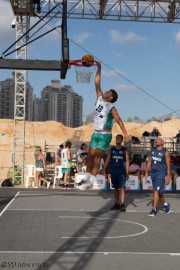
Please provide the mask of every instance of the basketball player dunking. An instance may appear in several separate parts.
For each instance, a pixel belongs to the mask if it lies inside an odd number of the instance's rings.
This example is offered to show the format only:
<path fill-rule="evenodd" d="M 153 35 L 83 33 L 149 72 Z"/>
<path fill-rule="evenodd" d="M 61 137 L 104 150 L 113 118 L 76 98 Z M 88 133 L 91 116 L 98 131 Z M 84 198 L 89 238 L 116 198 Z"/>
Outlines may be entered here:
<path fill-rule="evenodd" d="M 107 150 L 111 141 L 112 137 L 112 133 L 113 119 L 117 122 L 124 135 L 126 143 L 130 142 L 129 141 L 129 137 L 127 133 L 126 129 L 116 109 L 113 104 L 117 100 L 118 96 L 115 90 L 112 89 L 103 93 L 100 86 L 101 80 L 101 63 L 97 62 L 97 66 L 98 66 L 95 78 L 95 86 L 97 97 L 94 113 L 94 131 L 91 138 L 89 149 L 85 179 L 84 178 L 85 183 L 77 187 L 82 190 L 88 189 L 92 186 L 97 174 L 98 174 L 101 160 L 104 154 Z"/>

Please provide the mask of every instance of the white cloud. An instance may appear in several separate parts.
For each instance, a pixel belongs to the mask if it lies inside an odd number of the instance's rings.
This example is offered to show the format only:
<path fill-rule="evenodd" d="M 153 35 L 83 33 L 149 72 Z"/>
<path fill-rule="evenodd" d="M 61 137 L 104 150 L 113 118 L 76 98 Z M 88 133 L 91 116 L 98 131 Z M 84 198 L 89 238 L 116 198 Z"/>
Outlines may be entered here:
<path fill-rule="evenodd" d="M 131 84 L 127 85 L 129 84 L 121 84 L 117 85 L 113 88 L 118 92 L 125 92 L 134 90 L 137 88 L 133 85 L 129 85 Z"/>
<path fill-rule="evenodd" d="M 91 34 L 86 32 L 83 32 L 77 35 L 74 35 L 74 39 L 77 43 L 82 44 L 88 40 L 90 38 Z"/>
<path fill-rule="evenodd" d="M 3 50 L 5 48 L 9 45 L 11 45 L 11 44 L 15 39 L 15 31 L 11 26 L 12 20 L 15 18 L 13 14 L 11 6 L 10 1 L 1 0 L 0 18 L 0 26 L 1 24 L 0 31 L 0 35 L 1 39 L 0 46 Z"/>
<path fill-rule="evenodd" d="M 2 53 L 10 46 L 16 41 L 16 29 L 11 27 L 12 20 L 16 18 L 13 13 L 10 1 L 4 0 L 0 0 L 1 4 L 0 23 L 1 27 L 0 28 L 0 35 L 1 39 L 0 46 L 0 53 Z M 60 48 L 61 36 L 61 28 L 57 28 L 57 31 L 55 30 L 44 36 L 40 38 L 28 45 L 28 58 L 32 58 L 43 59 L 40 55 L 42 53 L 43 49 L 49 50 L 50 46 L 54 53 L 56 50 L 57 52 L 60 59 L 59 53 L 59 49 L 57 45 L 57 41 L 59 45 Z M 44 22 L 41 22 L 35 27 L 29 33 L 30 40 L 34 39 L 48 31 L 52 29 L 52 27 L 59 26 L 61 25 L 61 20 L 59 19 L 60 20 L 56 20 L 55 24 L 50 23 L 50 24 L 51 25 L 47 24 L 40 30 L 40 29 L 44 24 Z M 38 20 L 38 18 L 31 17 L 30 22 L 30 27 L 32 27 Z M 7 51 L 7 53 L 12 52 L 10 51 L 14 50 L 16 45 L 15 44 L 12 48 Z M 9 57 L 11 58 L 15 57 L 15 55 L 10 53 Z M 48 55 L 50 54 L 46 54 L 46 59 L 50 58 L 52 57 Z M 37 30 L 37 32 L 31 39 L 31 35 L 36 32 Z M 42 48 L 41 50 L 37 49 L 38 47 Z M 56 45 L 56 49 L 55 48 Z"/>
<path fill-rule="evenodd" d="M 102 70 L 102 76 L 109 78 L 115 77 L 119 77 L 121 75 L 125 76 L 127 74 L 123 71 L 118 69 L 116 69 L 108 71 Z"/>
<path fill-rule="evenodd" d="M 110 37 L 110 39 L 111 43 L 122 44 L 128 43 L 143 42 L 147 40 L 147 38 L 139 35 L 135 33 L 131 32 L 128 32 L 124 34 L 114 29 L 109 31 Z"/>
<path fill-rule="evenodd" d="M 121 58 L 123 57 L 123 54 L 119 52 L 114 52 L 113 50 L 113 53 L 116 57 Z"/>
<path fill-rule="evenodd" d="M 175 40 L 178 46 L 180 46 L 180 31 L 179 31 L 175 33 Z"/>

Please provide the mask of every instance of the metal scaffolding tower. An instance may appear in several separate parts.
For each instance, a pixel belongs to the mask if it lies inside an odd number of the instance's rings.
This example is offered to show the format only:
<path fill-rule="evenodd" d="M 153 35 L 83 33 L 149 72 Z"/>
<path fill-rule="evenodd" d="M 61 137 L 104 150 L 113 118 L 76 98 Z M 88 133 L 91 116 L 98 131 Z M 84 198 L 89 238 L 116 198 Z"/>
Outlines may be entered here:
<path fill-rule="evenodd" d="M 24 171 L 25 149 L 25 128 L 26 106 L 26 96 L 27 74 L 27 70 L 15 70 L 15 84 L 14 107 L 14 129 L 13 152 L 13 182 L 18 185 L 24 183 Z M 16 31 L 16 59 L 27 60 L 27 48 L 26 44 L 28 40 L 28 35 L 24 34 L 28 31 L 30 23 L 30 14 L 29 10 L 32 10 L 32 5 L 30 5 L 30 1 L 19 0 L 17 1 L 11 1 L 12 7 L 16 9 L 16 18 L 12 27 L 15 27 Z"/>

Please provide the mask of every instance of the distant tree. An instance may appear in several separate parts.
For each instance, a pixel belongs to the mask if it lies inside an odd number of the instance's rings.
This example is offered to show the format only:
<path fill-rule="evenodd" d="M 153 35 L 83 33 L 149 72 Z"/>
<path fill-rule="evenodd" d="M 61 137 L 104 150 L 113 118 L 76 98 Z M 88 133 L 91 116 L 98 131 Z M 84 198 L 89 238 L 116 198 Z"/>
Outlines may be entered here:
<path fill-rule="evenodd" d="M 127 122 L 133 122 L 133 120 L 130 116 L 127 120 Z"/>
<path fill-rule="evenodd" d="M 151 117 L 153 118 L 147 120 L 147 124 L 148 122 L 157 121 L 158 123 L 159 119 L 155 117 Z"/>
<path fill-rule="evenodd" d="M 130 117 L 127 119 L 127 122 L 134 122 L 139 123 L 143 123 L 143 120 L 142 120 L 137 116 L 132 117 L 134 118 Z"/>

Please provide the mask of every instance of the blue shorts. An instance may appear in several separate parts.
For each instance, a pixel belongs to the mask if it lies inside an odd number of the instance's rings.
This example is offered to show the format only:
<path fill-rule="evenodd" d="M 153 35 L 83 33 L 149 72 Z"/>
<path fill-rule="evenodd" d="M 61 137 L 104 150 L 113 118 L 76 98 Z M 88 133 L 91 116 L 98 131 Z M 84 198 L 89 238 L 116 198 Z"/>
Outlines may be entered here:
<path fill-rule="evenodd" d="M 105 152 L 107 151 L 110 143 L 112 139 L 112 133 L 107 133 L 103 134 L 103 133 L 94 132 L 92 135 L 91 139 L 90 146 L 95 149 L 99 149 Z"/>
<path fill-rule="evenodd" d="M 119 188 L 125 188 L 126 184 L 126 174 L 115 173 L 111 173 L 111 179 L 112 187 L 116 189 Z"/>
<path fill-rule="evenodd" d="M 153 188 L 153 190 L 159 192 L 157 193 L 162 194 L 165 190 L 165 180 L 166 176 L 165 174 L 155 173 L 153 174 L 152 172 L 151 176 Z"/>

